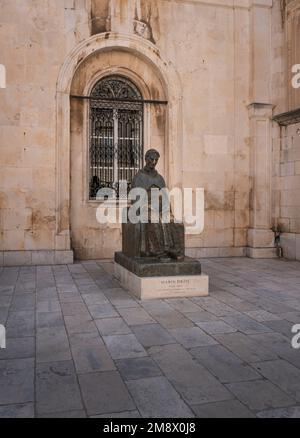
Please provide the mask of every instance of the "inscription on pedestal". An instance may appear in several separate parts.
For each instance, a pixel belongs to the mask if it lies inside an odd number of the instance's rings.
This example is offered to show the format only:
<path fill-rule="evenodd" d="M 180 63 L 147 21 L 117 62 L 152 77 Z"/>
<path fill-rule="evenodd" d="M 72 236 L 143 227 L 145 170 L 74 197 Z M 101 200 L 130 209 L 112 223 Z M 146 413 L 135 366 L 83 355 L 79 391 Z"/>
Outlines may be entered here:
<path fill-rule="evenodd" d="M 158 292 L 169 291 L 170 291 L 175 294 L 180 294 L 195 291 L 196 289 L 196 285 L 193 285 L 193 281 L 190 279 L 165 279 L 160 281 L 160 285 L 158 285 L 157 290 Z"/>

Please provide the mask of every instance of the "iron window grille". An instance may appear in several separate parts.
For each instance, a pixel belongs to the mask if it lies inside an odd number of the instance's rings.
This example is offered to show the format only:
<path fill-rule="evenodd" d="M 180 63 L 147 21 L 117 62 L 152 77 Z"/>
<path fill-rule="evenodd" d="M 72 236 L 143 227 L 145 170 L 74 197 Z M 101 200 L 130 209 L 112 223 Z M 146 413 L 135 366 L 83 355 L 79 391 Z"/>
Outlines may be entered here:
<path fill-rule="evenodd" d="M 144 102 L 141 94 L 137 87 L 127 78 L 120 76 L 110 76 L 98 81 L 93 88 L 89 97 L 90 109 L 89 168 L 89 194 L 90 200 L 95 200 L 99 189 L 113 189 L 116 198 L 120 199 L 120 188 L 122 183 L 126 182 L 129 191 L 134 176 L 143 167 L 144 143 Z"/>

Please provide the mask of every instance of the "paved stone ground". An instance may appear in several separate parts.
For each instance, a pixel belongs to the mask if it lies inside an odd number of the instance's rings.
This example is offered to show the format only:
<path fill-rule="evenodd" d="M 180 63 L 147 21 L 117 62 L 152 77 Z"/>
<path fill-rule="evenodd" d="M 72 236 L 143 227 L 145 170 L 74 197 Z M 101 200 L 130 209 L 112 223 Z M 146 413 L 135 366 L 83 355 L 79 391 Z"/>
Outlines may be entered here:
<path fill-rule="evenodd" d="M 0 350 L 0 417 L 149 417 L 300 417 L 300 351 L 291 348 L 291 326 L 300 322 L 300 263 L 272 260 L 234 259 L 215 259 L 203 261 L 204 270 L 211 276 L 210 298 L 175 299 L 138 302 L 119 286 L 111 274 L 113 266 L 110 262 L 88 262 L 68 266 L 4 268 L 0 271 L 0 322 L 7 327 L 7 350 Z"/>

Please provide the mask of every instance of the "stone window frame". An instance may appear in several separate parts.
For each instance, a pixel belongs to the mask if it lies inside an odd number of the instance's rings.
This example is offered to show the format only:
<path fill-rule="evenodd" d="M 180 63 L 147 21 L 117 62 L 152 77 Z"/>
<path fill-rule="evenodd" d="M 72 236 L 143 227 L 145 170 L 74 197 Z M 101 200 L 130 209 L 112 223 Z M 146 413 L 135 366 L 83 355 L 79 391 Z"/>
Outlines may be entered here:
<path fill-rule="evenodd" d="M 70 122 L 71 109 L 70 94 L 73 77 L 81 64 L 90 56 L 100 51 L 117 49 L 126 50 L 143 59 L 161 79 L 164 86 L 166 99 L 169 103 L 167 116 L 165 161 L 167 170 L 166 179 L 169 187 L 182 187 L 182 170 L 179 164 L 183 162 L 182 134 L 182 101 L 183 97 L 182 86 L 178 73 L 171 62 L 163 56 L 154 44 L 138 36 L 121 34 L 116 32 L 107 32 L 107 33 L 95 35 L 85 40 L 76 46 L 67 57 L 60 71 L 57 83 L 56 98 L 56 194 L 55 202 L 56 210 L 56 229 L 55 250 L 70 250 L 71 246 L 70 231 L 70 150 L 71 143 Z"/>

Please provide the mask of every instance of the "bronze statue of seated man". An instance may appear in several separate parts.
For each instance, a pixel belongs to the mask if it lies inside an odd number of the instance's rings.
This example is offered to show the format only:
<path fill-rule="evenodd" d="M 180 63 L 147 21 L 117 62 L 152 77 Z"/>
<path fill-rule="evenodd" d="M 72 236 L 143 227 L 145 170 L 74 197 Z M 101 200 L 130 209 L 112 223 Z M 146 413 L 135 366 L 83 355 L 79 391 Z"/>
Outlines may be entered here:
<path fill-rule="evenodd" d="M 139 223 L 139 250 L 137 256 L 142 257 L 153 257 L 161 261 L 176 260 L 183 260 L 185 256 L 184 251 L 184 225 L 180 223 L 175 222 L 170 208 L 169 213 L 170 220 L 166 223 L 163 219 L 163 210 L 164 206 L 160 191 L 158 207 L 155 207 L 151 201 L 151 189 L 166 189 L 166 184 L 164 178 L 157 172 L 156 168 L 160 155 L 157 150 L 152 149 L 146 152 L 145 158 L 146 164 L 144 168 L 137 173 L 132 182 L 132 188 L 141 188 L 147 191 L 147 197 L 145 200 L 145 204 L 141 206 L 147 213 L 148 221 L 145 223 Z M 127 248 L 130 243 L 130 236 L 123 236 L 123 252 L 128 254 Z M 130 232 L 130 223 L 123 227 L 123 235 Z"/>

